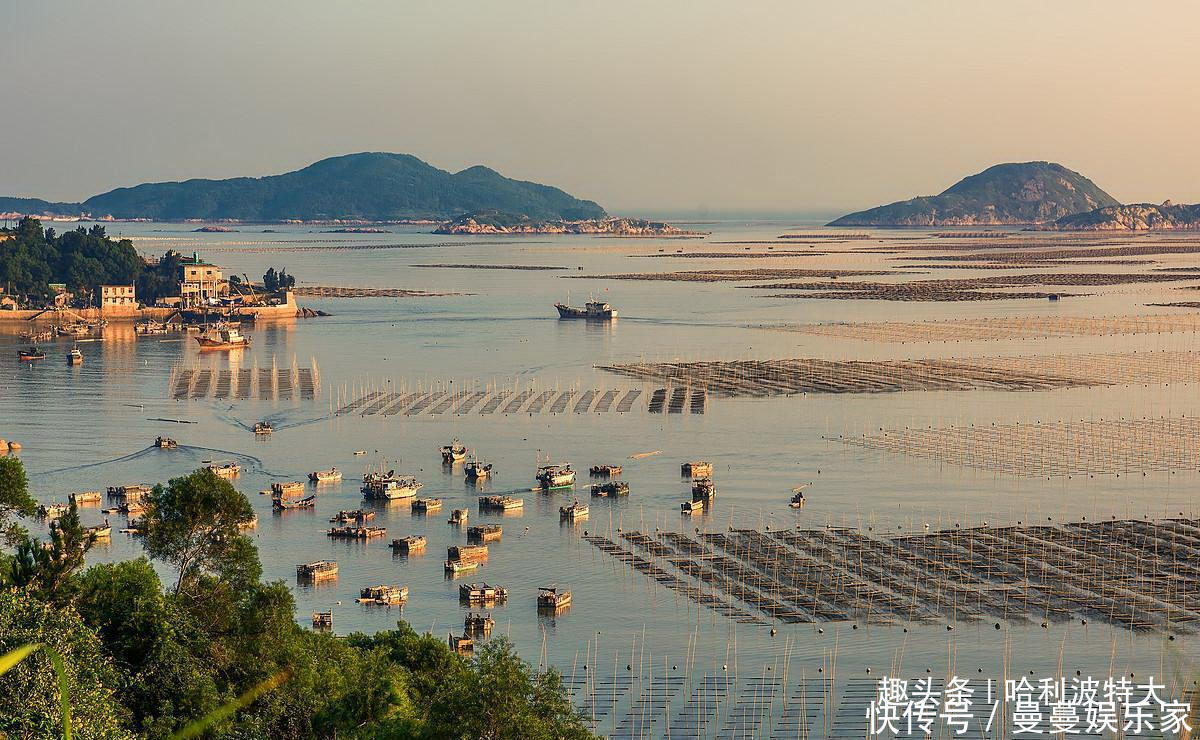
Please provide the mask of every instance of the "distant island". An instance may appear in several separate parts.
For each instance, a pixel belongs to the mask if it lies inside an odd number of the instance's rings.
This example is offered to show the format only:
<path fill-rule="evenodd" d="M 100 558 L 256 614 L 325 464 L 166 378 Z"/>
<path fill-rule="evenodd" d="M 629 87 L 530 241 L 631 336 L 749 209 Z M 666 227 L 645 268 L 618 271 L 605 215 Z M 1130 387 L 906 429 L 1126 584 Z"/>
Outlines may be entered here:
<path fill-rule="evenodd" d="M 999 164 L 961 180 L 938 195 L 918 197 L 842 216 L 828 225 L 833 226 L 944 226 L 1039 225 L 1100 208 L 1119 206 L 1119 202 L 1081 174 L 1056 163 L 1039 161 L 1035 162 Z"/>
<path fill-rule="evenodd" d="M 607 217 L 575 220 L 559 219 L 540 220 L 496 210 L 487 210 L 467 213 L 439 226 L 433 233 L 455 235 L 540 234 L 587 234 L 637 237 L 648 236 L 700 236 L 700 232 L 686 231 L 662 222 L 638 219 Z"/>
<path fill-rule="evenodd" d="M 1142 231 L 1151 230 L 1200 230 L 1200 204 L 1186 205 L 1177 205 L 1168 201 L 1160 205 L 1148 204 L 1136 204 L 1109 206 L 1078 214 L 1067 216 L 1041 228 L 1053 230 L 1092 230 L 1099 231 L 1122 230 Z"/>
<path fill-rule="evenodd" d="M 0 213 L 128 220 L 178 221 L 196 220 L 255 222 L 319 221 L 370 222 L 417 220 L 445 221 L 464 213 L 489 210 L 522 214 L 533 220 L 586 220 L 607 218 L 606 210 L 591 200 L 582 200 L 552 186 L 506 178 L 488 167 L 476 166 L 452 173 L 432 166 L 409 154 L 360 153 L 323 159 L 300 170 L 261 178 L 203 179 L 145 184 L 112 190 L 78 203 L 57 203 L 34 198 L 0 198 Z"/>

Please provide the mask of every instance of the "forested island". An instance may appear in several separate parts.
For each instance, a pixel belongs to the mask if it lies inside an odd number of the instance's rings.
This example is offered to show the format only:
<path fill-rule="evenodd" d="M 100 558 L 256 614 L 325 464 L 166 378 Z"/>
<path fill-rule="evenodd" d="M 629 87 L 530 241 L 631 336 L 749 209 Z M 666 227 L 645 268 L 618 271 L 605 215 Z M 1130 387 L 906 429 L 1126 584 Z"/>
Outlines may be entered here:
<path fill-rule="evenodd" d="M 205 468 L 153 488 L 140 533 L 144 558 L 84 567 L 95 533 L 82 527 L 75 506 L 52 523 L 48 540 L 33 539 L 20 524 L 38 508 L 28 492 L 24 469 L 18 458 L 0 457 L 0 529 L 14 554 L 0 553 L 0 656 L 16 663 L 3 672 L 4 692 L 0 693 L 0 737 L 62 737 L 66 722 L 78 738 L 166 737 L 184 729 L 192 736 L 240 738 L 427 738 L 566 739 L 591 737 L 553 670 L 540 674 L 519 658 L 505 637 L 492 638 L 472 659 L 458 656 L 440 638 L 419 634 L 403 621 L 393 630 L 342 638 L 301 628 L 295 621 L 293 596 L 283 581 L 264 583 L 257 549 L 242 530 L 255 516 L 250 502 L 232 485 Z M 160 581 L 155 564 L 171 573 L 168 583 Z"/>

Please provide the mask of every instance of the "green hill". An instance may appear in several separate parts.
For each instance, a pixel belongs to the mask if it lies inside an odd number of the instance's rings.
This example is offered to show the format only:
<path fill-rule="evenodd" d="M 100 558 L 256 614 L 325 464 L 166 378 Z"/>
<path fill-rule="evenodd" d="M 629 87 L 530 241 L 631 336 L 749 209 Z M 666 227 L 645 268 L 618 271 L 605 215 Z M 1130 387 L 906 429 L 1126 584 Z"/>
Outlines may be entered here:
<path fill-rule="evenodd" d="M 117 189 L 89 198 L 81 204 L 54 204 L 74 208 L 68 213 L 89 212 L 93 217 L 146 218 L 155 220 L 232 219 L 247 221 L 323 220 L 337 219 L 379 221 L 419 218 L 447 219 L 468 211 L 495 209 L 539 219 L 582 219 L 606 217 L 604 209 L 592 201 L 580 200 L 552 186 L 510 179 L 481 165 L 452 173 L 434 167 L 411 155 L 383 153 L 360 153 L 324 159 L 297 171 L 267 177 L 152 183 Z"/>
<path fill-rule="evenodd" d="M 939 195 L 920 197 L 849 214 L 831 222 L 830 226 L 930 226 L 1036 224 L 1052 222 L 1063 217 L 1104 207 L 1119 205 L 1117 201 L 1081 174 L 1053 162 L 1001 163 L 963 179 Z"/>

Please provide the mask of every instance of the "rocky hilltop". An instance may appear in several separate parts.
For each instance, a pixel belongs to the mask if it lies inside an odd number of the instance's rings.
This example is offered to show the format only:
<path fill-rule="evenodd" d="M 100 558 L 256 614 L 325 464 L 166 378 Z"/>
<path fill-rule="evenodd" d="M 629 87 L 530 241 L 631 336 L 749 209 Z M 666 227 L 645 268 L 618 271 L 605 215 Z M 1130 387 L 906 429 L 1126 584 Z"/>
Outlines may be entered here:
<path fill-rule="evenodd" d="M 1120 205 L 1117 201 L 1081 174 L 1055 163 L 1039 161 L 1035 162 L 999 164 L 961 180 L 938 195 L 919 197 L 849 214 L 831 222 L 830 226 L 950 226 L 1029 225 L 1049 223 L 1065 217 L 1099 208 Z"/>
<path fill-rule="evenodd" d="M 619 218 L 608 218 L 573 220 L 537 220 L 524 216 L 495 211 L 485 211 L 464 214 L 438 227 L 433 233 L 461 235 L 514 234 L 589 234 L 623 236 L 689 236 L 697 233 L 683 230 L 665 223 L 641 219 Z"/>
<path fill-rule="evenodd" d="M 438 169 L 409 154 L 359 153 L 325 159 L 296 171 L 264 177 L 150 183 L 109 191 L 76 204 L 46 202 L 33 199 L 0 199 L 0 205 L 40 213 L 170 221 L 194 220 L 267 222 L 300 221 L 393 221 L 409 219 L 446 220 L 464 212 L 489 209 L 525 214 L 534 219 L 603 219 L 608 213 L 594 202 L 579 199 L 551 186 L 507 178 L 484 166 L 474 166 L 455 173 Z"/>
<path fill-rule="evenodd" d="M 1200 204 L 1186 205 L 1176 205 L 1168 201 L 1160 205 L 1148 204 L 1133 204 L 1103 207 L 1084 213 L 1064 217 L 1045 227 L 1056 230 L 1129 230 L 1133 231 L 1154 230 L 1200 230 Z"/>

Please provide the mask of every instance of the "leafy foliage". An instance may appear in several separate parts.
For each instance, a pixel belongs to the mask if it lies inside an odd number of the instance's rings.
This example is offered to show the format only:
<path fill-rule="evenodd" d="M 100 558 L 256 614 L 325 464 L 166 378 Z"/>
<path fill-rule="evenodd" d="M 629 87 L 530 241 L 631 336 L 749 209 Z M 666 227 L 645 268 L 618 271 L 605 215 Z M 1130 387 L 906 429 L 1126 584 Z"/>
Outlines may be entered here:
<path fill-rule="evenodd" d="M 10 519 L 14 516 L 30 516 L 35 513 L 37 505 L 28 492 L 27 481 L 23 466 L 19 459 L 5 456 L 0 458 L 0 528 L 9 544 L 15 544 L 23 534 L 23 529 Z"/>

